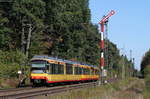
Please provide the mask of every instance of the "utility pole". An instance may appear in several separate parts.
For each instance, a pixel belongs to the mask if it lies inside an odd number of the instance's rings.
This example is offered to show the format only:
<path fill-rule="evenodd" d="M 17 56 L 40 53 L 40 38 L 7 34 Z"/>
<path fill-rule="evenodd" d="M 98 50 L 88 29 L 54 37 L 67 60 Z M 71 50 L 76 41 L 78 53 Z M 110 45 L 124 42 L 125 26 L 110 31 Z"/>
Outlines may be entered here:
<path fill-rule="evenodd" d="M 125 77 L 125 61 L 124 57 L 125 59 L 124 52 L 124 48 L 119 49 L 122 50 L 122 56 L 121 54 L 122 58 L 122 62 L 121 60 L 122 64 L 122 76 L 121 74 L 123 80 Z"/>
<path fill-rule="evenodd" d="M 135 67 L 135 58 L 133 58 L 133 62 L 131 63 L 133 63 L 132 72 L 132 76 L 134 76 L 134 72 L 135 68 L 134 65 Z"/>
<path fill-rule="evenodd" d="M 131 64 L 129 68 L 129 76 L 133 75 L 132 74 L 132 69 L 133 71 L 132 66 L 133 68 L 132 64 L 133 66 L 132 61 L 132 50 L 130 50 L 130 64 Z"/>
<path fill-rule="evenodd" d="M 132 50 L 130 50 L 130 60 L 132 63 Z"/>
<path fill-rule="evenodd" d="M 105 29 L 104 28 L 105 28 L 105 25 L 108 22 L 109 17 L 110 17 L 115 14 L 115 11 L 114 10 L 111 10 L 111 12 L 109 14 L 103 17 L 102 20 L 99 23 L 100 24 L 100 27 L 101 27 L 99 31 L 101 35 L 100 48 L 101 48 L 101 56 L 100 56 L 100 68 L 102 72 L 102 75 L 99 76 L 101 77 L 101 81 L 103 83 L 103 79 L 105 75 L 104 75 L 104 71 L 106 71 L 106 70 L 104 70 L 104 65 L 105 65 L 105 62 L 104 62 L 104 53 L 105 51 L 104 50 L 106 49 L 104 48 L 104 31 Z M 100 31 L 101 31 L 101 32 Z"/>
<path fill-rule="evenodd" d="M 123 54 L 122 57 L 123 55 L 122 66 L 122 79 L 126 78 L 125 77 L 125 62 Z"/>

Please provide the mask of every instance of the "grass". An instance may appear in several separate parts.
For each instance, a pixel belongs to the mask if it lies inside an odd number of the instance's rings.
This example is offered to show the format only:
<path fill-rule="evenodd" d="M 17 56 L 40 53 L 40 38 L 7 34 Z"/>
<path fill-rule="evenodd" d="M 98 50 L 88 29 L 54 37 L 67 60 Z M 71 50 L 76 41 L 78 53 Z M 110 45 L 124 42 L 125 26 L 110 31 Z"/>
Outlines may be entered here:
<path fill-rule="evenodd" d="M 148 75 L 144 78 L 145 82 L 145 89 L 143 93 L 145 99 L 150 99 L 150 74 Z"/>
<path fill-rule="evenodd" d="M 130 82 L 137 80 L 134 78 L 129 78 L 125 80 L 121 80 L 111 84 L 107 84 L 102 86 L 97 86 L 92 88 L 88 88 L 73 90 L 69 90 L 66 92 L 61 93 L 52 95 L 49 96 L 49 99 L 106 99 L 107 96 L 108 98 L 108 94 L 111 95 L 109 94 L 113 94 L 113 93 L 123 89 L 123 88 L 128 87 L 126 86 L 130 84 L 128 83 L 132 83 Z"/>
<path fill-rule="evenodd" d="M 144 97 L 144 99 L 150 99 L 150 68 L 145 68 L 144 73 L 145 71 L 145 79 L 144 77 L 145 85 L 145 89 L 143 93 Z"/>
<path fill-rule="evenodd" d="M 144 97 L 144 99 L 150 99 L 150 91 L 145 89 L 143 93 Z"/>
<path fill-rule="evenodd" d="M 18 79 L 16 78 L 0 78 L 0 89 L 14 88 L 16 87 L 18 83 Z"/>

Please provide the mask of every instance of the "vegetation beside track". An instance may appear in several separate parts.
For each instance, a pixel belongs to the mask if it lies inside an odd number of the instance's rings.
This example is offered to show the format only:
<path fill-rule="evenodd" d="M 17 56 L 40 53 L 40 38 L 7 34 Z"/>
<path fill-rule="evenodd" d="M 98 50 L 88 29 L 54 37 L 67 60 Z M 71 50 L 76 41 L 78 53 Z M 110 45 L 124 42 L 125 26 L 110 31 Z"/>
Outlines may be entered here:
<path fill-rule="evenodd" d="M 141 71 L 144 78 L 145 84 L 145 89 L 143 93 L 145 99 L 150 99 L 150 93 L 149 95 L 150 91 L 150 48 L 145 54 L 145 55 L 142 60 L 141 65 Z"/>
<path fill-rule="evenodd" d="M 91 99 L 105 99 L 107 96 L 112 94 L 118 91 L 123 90 L 130 86 L 132 83 L 137 81 L 137 79 L 135 78 L 128 78 L 124 80 L 119 80 L 115 82 L 104 85 L 97 86 L 93 88 L 78 89 L 76 90 L 70 90 L 66 92 L 52 95 L 46 97 L 50 97 L 45 99 L 51 99 L 49 98 L 54 99 L 88 99 L 86 98 Z M 42 98 L 44 98 L 43 96 Z"/>
<path fill-rule="evenodd" d="M 17 74 L 18 70 L 22 69 L 20 67 L 24 62 L 25 64 L 26 58 L 24 54 L 23 54 L 19 51 L 18 50 L 14 51 L 1 51 L 0 49 L 0 88 L 5 88 L 16 87 L 19 81 L 18 80 L 18 72 Z"/>
<path fill-rule="evenodd" d="M 143 71 L 145 71 L 144 82 L 145 80 L 145 89 L 143 93 L 145 99 L 150 99 L 150 68 L 147 68 Z"/>

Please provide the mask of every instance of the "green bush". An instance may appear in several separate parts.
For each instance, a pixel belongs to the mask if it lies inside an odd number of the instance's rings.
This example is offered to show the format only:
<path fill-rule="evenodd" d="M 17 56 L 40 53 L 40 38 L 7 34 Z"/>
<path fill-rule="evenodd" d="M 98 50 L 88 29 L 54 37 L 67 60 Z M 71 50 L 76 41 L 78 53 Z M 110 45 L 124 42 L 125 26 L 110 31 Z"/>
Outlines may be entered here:
<path fill-rule="evenodd" d="M 24 54 L 17 50 L 15 51 L 1 51 L 0 49 L 0 78 L 6 78 L 17 77 L 17 71 L 19 70 L 20 66 L 26 62 L 26 58 Z"/>
<path fill-rule="evenodd" d="M 18 64 L 14 63 L 10 64 L 0 64 L 0 77 L 4 78 L 17 77 L 17 71 L 19 70 L 20 66 Z"/>
<path fill-rule="evenodd" d="M 25 62 L 26 60 L 26 59 L 25 55 L 21 52 L 17 50 L 15 51 L 4 51 L 0 50 L 0 63 L 7 64 L 14 63 L 21 64 Z"/>
<path fill-rule="evenodd" d="M 148 67 L 144 69 L 144 75 L 148 76 L 149 74 L 150 76 L 150 66 L 148 66 Z"/>
<path fill-rule="evenodd" d="M 145 79 L 146 90 L 147 88 L 150 92 L 150 68 L 145 68 L 144 71 L 145 77 L 144 81 Z"/>
<path fill-rule="evenodd" d="M 150 93 L 149 95 L 150 91 L 150 68 L 145 68 L 144 71 L 145 79 L 144 77 L 145 83 L 144 97 L 146 99 L 150 99 Z"/>
<path fill-rule="evenodd" d="M 150 75 L 147 75 L 145 78 L 145 84 L 147 91 L 148 89 L 150 93 Z"/>

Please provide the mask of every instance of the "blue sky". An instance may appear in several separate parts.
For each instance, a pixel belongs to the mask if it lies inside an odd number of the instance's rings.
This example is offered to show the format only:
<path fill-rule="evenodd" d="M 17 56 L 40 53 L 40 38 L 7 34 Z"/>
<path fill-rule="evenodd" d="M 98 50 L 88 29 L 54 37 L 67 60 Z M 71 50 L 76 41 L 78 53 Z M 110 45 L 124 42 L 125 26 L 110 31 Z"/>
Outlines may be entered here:
<path fill-rule="evenodd" d="M 143 56 L 145 52 L 147 52 L 150 47 L 150 0 L 89 0 L 89 6 L 91 10 L 91 12 L 92 18 L 91 16 L 92 23 L 96 24 L 101 20 L 102 16 L 110 12 L 108 11 L 115 10 L 116 13 L 109 19 L 108 33 L 108 37 L 113 43 L 117 44 L 117 46 L 120 50 L 120 48 L 124 48 L 123 54 L 124 52 L 128 57 L 129 59 L 130 53 L 129 51 L 132 50 L 132 55 L 135 59 L 135 66 L 139 71 L 140 67 L 140 63 Z"/>

